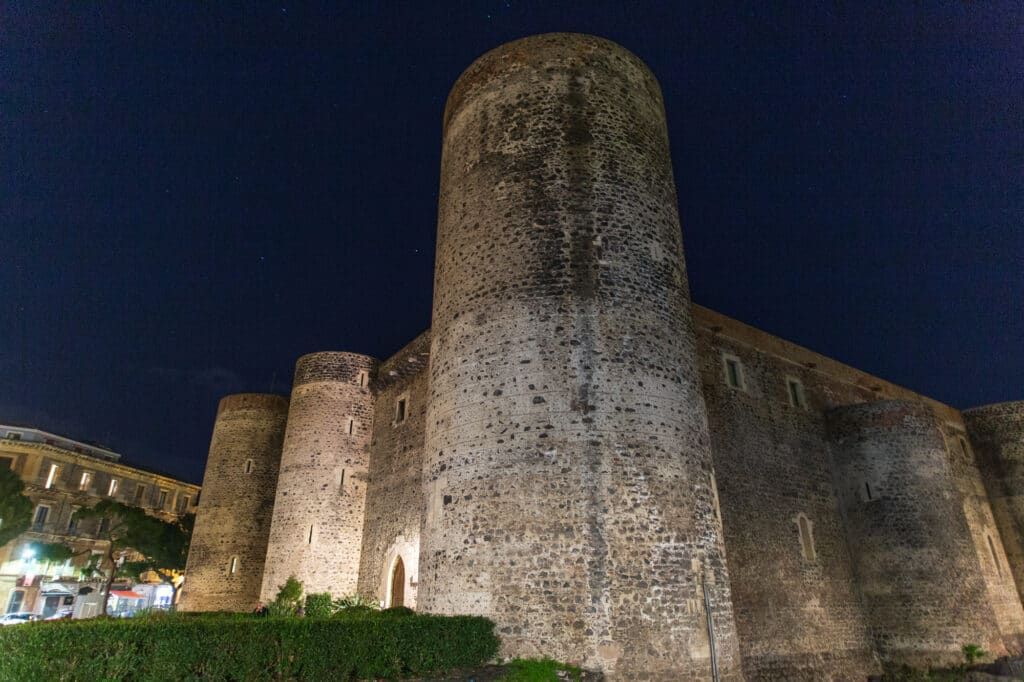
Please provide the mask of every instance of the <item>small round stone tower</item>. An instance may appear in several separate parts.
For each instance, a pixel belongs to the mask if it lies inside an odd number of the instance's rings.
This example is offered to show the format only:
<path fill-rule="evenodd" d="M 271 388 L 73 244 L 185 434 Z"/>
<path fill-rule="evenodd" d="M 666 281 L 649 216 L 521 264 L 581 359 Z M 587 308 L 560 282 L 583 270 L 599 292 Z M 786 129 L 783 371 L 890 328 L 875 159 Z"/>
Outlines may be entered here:
<path fill-rule="evenodd" d="M 488 52 L 467 69 L 449 93 L 444 122 L 431 352 L 431 398 L 427 413 L 424 471 L 425 513 L 421 542 L 418 606 L 430 612 L 480 614 L 495 619 L 506 655 L 549 655 L 605 670 L 615 679 L 711 679 L 715 663 L 723 680 L 741 677 L 721 532 L 714 506 L 707 418 L 696 362 L 689 296 L 663 104 L 658 82 L 638 57 L 608 40 L 577 34 L 550 34 L 521 39 Z"/>
<path fill-rule="evenodd" d="M 180 607 L 183 611 L 252 611 L 259 599 L 289 402 L 285 397 L 267 394 L 238 394 L 225 397 L 219 402 L 190 549 Z"/>
<path fill-rule="evenodd" d="M 963 417 L 983 478 L 993 512 L 1019 593 L 1024 595 L 1024 400 L 984 406 L 964 411 Z"/>
<path fill-rule="evenodd" d="M 868 622 L 882 660 L 919 667 L 960 663 L 962 644 L 974 642 L 993 652 L 1006 652 L 989 601 L 961 498 L 957 494 L 945 442 L 930 407 L 921 403 L 901 401 L 879 401 L 836 408 L 827 414 L 837 491 L 857 580 L 864 596 Z"/>
<path fill-rule="evenodd" d="M 355 594 L 359 571 L 373 409 L 370 382 L 377 362 L 372 357 L 346 352 L 321 352 L 303 356 L 297 361 L 282 456 L 261 597 L 271 601 L 291 574 L 303 582 L 305 594 L 328 592 L 337 597 Z"/>

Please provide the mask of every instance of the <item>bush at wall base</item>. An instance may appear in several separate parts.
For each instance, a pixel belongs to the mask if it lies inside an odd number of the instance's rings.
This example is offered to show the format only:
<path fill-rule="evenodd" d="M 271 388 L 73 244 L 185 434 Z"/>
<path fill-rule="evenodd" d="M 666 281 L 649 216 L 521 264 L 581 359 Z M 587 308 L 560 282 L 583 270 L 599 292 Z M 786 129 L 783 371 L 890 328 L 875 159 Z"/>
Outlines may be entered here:
<path fill-rule="evenodd" d="M 397 615 L 366 610 L 346 617 L 343 613 L 329 618 L 257 617 L 246 614 L 177 614 L 137 619 L 104 619 L 39 622 L 0 629 L 0 680 L 24 682 L 57 680 L 91 682 L 104 679 L 151 681 L 201 678 L 205 680 L 343 680 L 415 677 L 452 668 L 476 666 L 495 658 L 499 645 L 492 622 L 484 618 L 463 616 L 448 617 L 423 614 Z"/>

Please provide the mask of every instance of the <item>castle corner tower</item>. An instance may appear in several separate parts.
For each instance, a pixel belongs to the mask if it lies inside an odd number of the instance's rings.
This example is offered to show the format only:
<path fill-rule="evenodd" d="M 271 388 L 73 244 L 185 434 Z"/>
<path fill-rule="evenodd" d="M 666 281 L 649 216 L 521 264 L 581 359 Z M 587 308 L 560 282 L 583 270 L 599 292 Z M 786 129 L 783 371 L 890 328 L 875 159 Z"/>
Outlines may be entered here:
<path fill-rule="evenodd" d="M 663 104 L 658 83 L 641 60 L 613 42 L 579 34 L 547 34 L 518 40 L 488 52 L 467 69 L 450 92 L 444 119 L 428 411 L 423 471 L 425 510 L 420 550 L 419 607 L 431 612 L 478 614 L 494 618 L 507 655 L 550 655 L 606 671 L 615 679 L 711 679 L 715 665 L 722 680 L 741 679 L 720 523 L 716 515 L 707 419 L 696 361 L 689 296 Z"/>

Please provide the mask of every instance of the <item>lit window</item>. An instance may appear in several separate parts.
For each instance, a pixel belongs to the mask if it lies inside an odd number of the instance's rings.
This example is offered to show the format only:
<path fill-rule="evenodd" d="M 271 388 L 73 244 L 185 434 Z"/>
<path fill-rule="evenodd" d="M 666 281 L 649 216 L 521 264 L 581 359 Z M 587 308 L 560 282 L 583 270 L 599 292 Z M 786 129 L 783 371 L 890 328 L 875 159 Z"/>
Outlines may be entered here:
<path fill-rule="evenodd" d="M 802 408 L 806 408 L 806 403 L 803 384 L 798 380 L 791 377 L 787 377 L 786 382 L 788 395 L 790 403 L 793 407 Z"/>
<path fill-rule="evenodd" d="M 229 561 L 228 572 L 229 575 L 233 575 L 237 572 L 238 566 L 238 556 L 232 556 Z"/>
<path fill-rule="evenodd" d="M 814 546 L 813 531 L 813 525 L 804 514 L 800 514 L 797 518 L 798 532 L 802 555 L 805 560 L 812 561 L 816 559 L 816 551 Z"/>
<path fill-rule="evenodd" d="M 253 467 L 253 459 L 246 459 L 244 466 L 244 474 L 251 474 Z"/>
<path fill-rule="evenodd" d="M 742 364 L 739 358 L 733 355 L 723 354 L 723 366 L 726 382 L 729 387 L 740 390 L 745 390 L 745 382 Z"/>
<path fill-rule="evenodd" d="M 84 471 L 81 477 L 78 488 L 82 491 L 88 490 L 90 484 L 92 480 L 92 472 Z"/>
<path fill-rule="evenodd" d="M 396 404 L 395 419 L 396 423 L 401 423 L 405 421 L 407 413 L 407 402 L 408 400 L 405 396 L 397 400 Z"/>
<path fill-rule="evenodd" d="M 59 473 L 60 467 L 55 464 L 51 464 L 44 488 L 49 489 L 55 484 Z"/>
<path fill-rule="evenodd" d="M 118 489 L 118 485 L 119 483 L 117 479 L 111 479 L 108 489 L 108 496 L 113 496 L 117 493 Z"/>

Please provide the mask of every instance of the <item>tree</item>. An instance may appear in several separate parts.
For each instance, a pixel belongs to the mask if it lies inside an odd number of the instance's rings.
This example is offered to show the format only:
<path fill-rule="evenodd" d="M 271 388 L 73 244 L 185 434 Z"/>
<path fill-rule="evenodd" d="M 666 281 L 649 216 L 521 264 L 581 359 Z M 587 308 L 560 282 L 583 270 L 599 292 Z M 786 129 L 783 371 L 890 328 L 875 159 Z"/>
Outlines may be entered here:
<path fill-rule="evenodd" d="M 185 568 L 195 519 L 195 514 L 188 514 L 169 522 L 148 516 L 135 522 L 140 526 L 136 530 L 136 539 L 132 549 L 142 555 L 143 559 L 139 561 L 125 562 L 122 566 L 122 572 L 139 581 L 145 573 L 151 572 L 158 576 L 160 580 L 172 588 L 172 605 L 177 603 L 177 597 L 181 584 L 179 579 Z"/>
<path fill-rule="evenodd" d="M 0 467 L 0 547 L 2 547 L 28 529 L 31 525 L 33 504 L 29 498 L 23 494 L 25 486 L 19 475 L 11 469 L 4 467 Z"/>
<path fill-rule="evenodd" d="M 83 572 L 99 574 L 105 580 L 105 595 L 101 607 L 101 615 L 106 615 L 111 585 L 119 574 L 138 575 L 152 569 L 164 580 L 171 583 L 176 597 L 177 588 L 173 582 L 173 572 L 184 568 L 184 562 L 187 557 L 192 525 L 195 521 L 192 515 L 170 523 L 148 515 L 141 509 L 110 500 L 102 500 L 94 506 L 80 509 L 72 517 L 79 521 L 97 521 L 95 537 L 105 543 L 107 549 L 95 561 L 85 568 Z M 129 562 L 127 568 L 118 562 L 130 549 L 144 556 L 142 562 Z M 143 562 L 147 565 L 143 570 L 138 570 Z"/>

